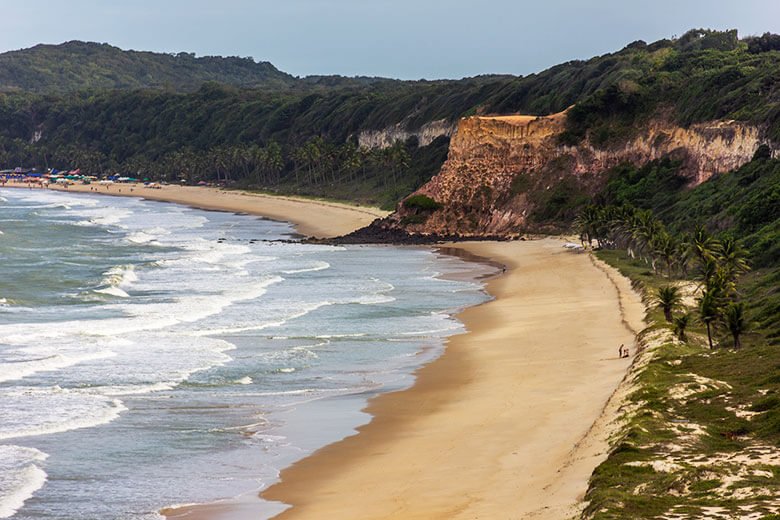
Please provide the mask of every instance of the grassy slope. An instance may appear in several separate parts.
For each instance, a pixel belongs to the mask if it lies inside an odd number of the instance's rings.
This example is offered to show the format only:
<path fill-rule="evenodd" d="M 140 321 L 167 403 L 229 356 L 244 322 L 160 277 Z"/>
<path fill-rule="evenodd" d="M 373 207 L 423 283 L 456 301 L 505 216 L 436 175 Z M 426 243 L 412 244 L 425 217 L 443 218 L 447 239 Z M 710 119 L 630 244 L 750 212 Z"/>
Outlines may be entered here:
<path fill-rule="evenodd" d="M 690 330 L 688 344 L 676 341 L 660 310 L 650 310 L 648 327 L 641 336 L 645 349 L 634 376 L 634 390 L 628 397 L 626 407 L 628 420 L 615 442 L 613 453 L 594 471 L 588 496 L 590 503 L 585 516 L 598 519 L 655 518 L 662 514 L 675 513 L 691 519 L 702 518 L 709 508 L 716 508 L 737 518 L 751 512 L 767 515 L 778 512 L 780 490 L 780 350 L 767 344 L 760 334 L 747 335 L 743 350 L 720 349 L 708 351 L 703 326 L 697 325 Z M 598 255 L 633 280 L 647 294 L 668 281 L 653 274 L 642 262 L 631 260 L 621 252 L 605 251 Z M 772 460 L 760 460 L 770 451 Z"/>

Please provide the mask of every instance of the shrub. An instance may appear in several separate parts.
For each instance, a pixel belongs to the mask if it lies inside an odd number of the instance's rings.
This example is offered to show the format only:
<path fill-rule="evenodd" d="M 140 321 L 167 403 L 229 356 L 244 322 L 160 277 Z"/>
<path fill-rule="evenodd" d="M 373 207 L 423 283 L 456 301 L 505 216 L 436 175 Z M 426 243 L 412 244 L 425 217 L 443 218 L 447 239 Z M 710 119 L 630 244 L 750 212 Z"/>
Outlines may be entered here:
<path fill-rule="evenodd" d="M 420 194 L 409 196 L 403 203 L 404 207 L 408 209 L 413 209 L 425 211 L 435 211 L 441 208 L 442 205 L 426 195 Z"/>
<path fill-rule="evenodd" d="M 401 218 L 400 223 L 403 226 L 419 224 L 423 224 L 427 220 L 427 216 L 417 214 L 419 215 L 411 215 L 405 216 Z"/>

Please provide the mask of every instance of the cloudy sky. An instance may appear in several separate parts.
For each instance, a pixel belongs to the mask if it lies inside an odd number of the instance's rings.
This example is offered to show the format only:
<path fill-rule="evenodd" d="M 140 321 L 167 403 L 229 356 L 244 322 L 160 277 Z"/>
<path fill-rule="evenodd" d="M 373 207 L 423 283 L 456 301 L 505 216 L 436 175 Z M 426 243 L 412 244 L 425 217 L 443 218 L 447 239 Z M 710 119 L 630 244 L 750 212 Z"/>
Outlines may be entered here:
<path fill-rule="evenodd" d="M 0 51 L 24 48 L 39 43 L 57 43 L 74 39 L 112 43 L 120 48 L 169 52 L 187 51 L 202 55 L 235 55 L 270 61 L 279 68 L 296 75 L 324 74 L 375 75 L 410 79 L 456 78 L 486 73 L 528 74 L 564 61 L 579 59 L 614 51 L 637 39 L 649 41 L 681 34 L 692 27 L 737 28 L 742 36 L 770 31 L 780 33 L 780 0 L 313 0 L 0 0 Z"/>

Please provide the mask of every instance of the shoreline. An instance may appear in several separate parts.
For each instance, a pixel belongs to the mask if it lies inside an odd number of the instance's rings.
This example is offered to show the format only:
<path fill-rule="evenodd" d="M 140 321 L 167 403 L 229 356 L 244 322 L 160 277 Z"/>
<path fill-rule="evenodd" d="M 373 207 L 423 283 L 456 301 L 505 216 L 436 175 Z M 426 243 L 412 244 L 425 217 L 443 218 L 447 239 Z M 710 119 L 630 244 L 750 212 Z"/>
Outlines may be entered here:
<path fill-rule="evenodd" d="M 224 190 L 212 187 L 202 187 L 166 185 L 157 190 L 129 184 L 115 184 L 106 189 L 105 185 L 84 185 L 76 184 L 65 188 L 54 185 L 44 188 L 33 187 L 33 191 L 54 191 L 66 193 L 92 194 L 113 196 L 134 197 L 155 201 L 176 203 L 199 209 L 243 213 L 291 223 L 301 235 L 319 238 L 331 238 L 344 235 L 366 226 L 377 218 L 382 218 L 390 213 L 377 208 L 293 197 L 266 195 L 237 190 Z M 26 184 L 14 183 L 9 182 L 0 188 L 29 189 Z"/>
<path fill-rule="evenodd" d="M 486 289 L 495 299 L 458 314 L 468 333 L 449 338 L 443 355 L 418 370 L 416 382 L 409 390 L 377 396 L 365 409 L 374 419 L 354 436 L 324 448 L 281 472 L 281 481 L 261 493 L 261 497 L 293 505 L 274 519 L 317 518 L 546 518 L 558 520 L 578 514 L 593 469 L 607 456 L 612 400 L 632 361 L 616 357 L 619 343 L 633 344 L 644 315 L 644 305 L 627 280 L 615 279 L 591 262 L 590 257 L 563 250 L 558 239 L 523 242 L 453 244 L 469 253 L 507 265 L 507 273 L 489 281 Z"/>
<path fill-rule="evenodd" d="M 323 448 L 281 471 L 280 480 L 260 493 L 261 498 L 290 507 L 273 518 L 278 520 L 332 518 L 412 519 L 535 518 L 558 520 L 579 514 L 593 469 L 608 455 L 608 438 L 616 426 L 619 390 L 633 359 L 618 359 L 616 350 L 619 343 L 634 344 L 636 334 L 643 327 L 644 305 L 627 280 L 591 256 L 564 250 L 558 238 L 524 242 L 480 242 L 449 244 L 470 260 L 507 265 L 507 273 L 489 279 L 485 291 L 495 299 L 456 314 L 468 332 L 448 338 L 441 356 L 416 370 L 414 384 L 406 390 L 380 394 L 370 400 L 364 411 L 373 417 L 356 434 Z M 168 518 L 195 520 L 242 520 L 253 516 L 250 497 L 165 511 Z"/>
<path fill-rule="evenodd" d="M 487 280 L 486 292 L 495 299 L 457 314 L 468 332 L 448 338 L 442 356 L 418 369 L 410 389 L 376 395 L 364 410 L 373 417 L 358 433 L 321 449 L 280 472 L 280 481 L 262 492 L 261 497 L 293 506 L 273 518 L 542 518 L 559 519 L 577 513 L 592 471 L 606 455 L 608 427 L 615 414 L 611 401 L 627 371 L 631 360 L 618 360 L 615 351 L 619 342 L 633 344 L 635 335 L 628 327 L 640 328 L 645 306 L 623 278 L 611 276 L 592 257 L 563 250 L 558 239 L 522 242 L 477 242 L 446 244 L 439 254 L 461 251 L 468 260 L 508 266 L 506 273 Z M 81 186 L 57 191 L 143 197 L 150 200 L 174 202 L 199 208 L 246 213 L 291 222 L 302 232 L 344 234 L 340 229 L 370 221 L 381 212 L 305 200 L 277 200 L 271 196 L 172 186 L 157 191 L 138 189 L 129 194 L 97 191 Z M 260 502 L 255 492 L 222 502 L 162 510 L 169 518 L 237 520 L 256 517 Z M 337 214 L 339 232 L 328 222 L 331 213 Z M 256 198 L 268 200 L 258 206 Z"/>

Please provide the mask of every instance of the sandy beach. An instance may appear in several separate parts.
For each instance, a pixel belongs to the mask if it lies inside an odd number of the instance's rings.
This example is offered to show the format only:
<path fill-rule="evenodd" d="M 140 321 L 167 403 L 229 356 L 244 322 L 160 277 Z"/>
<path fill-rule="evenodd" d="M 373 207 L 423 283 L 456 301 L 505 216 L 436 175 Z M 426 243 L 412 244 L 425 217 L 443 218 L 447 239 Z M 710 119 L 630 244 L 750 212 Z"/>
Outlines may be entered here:
<path fill-rule="evenodd" d="M 575 515 L 593 469 L 606 455 L 609 418 L 601 415 L 631 361 L 617 358 L 619 344 L 633 345 L 635 331 L 641 328 L 645 307 L 626 281 L 595 266 L 587 256 L 563 250 L 558 239 L 527 242 L 459 244 L 455 246 L 508 265 L 508 273 L 489 282 L 488 291 L 497 299 L 459 314 L 469 332 L 451 339 L 443 356 L 419 371 L 416 384 L 409 390 L 377 397 L 367 409 L 375 418 L 355 436 L 325 448 L 283 472 L 281 482 L 263 493 L 263 497 L 294 505 L 277 518 L 446 519 L 562 519 Z"/>
<path fill-rule="evenodd" d="M 563 250 L 559 239 L 526 242 L 486 242 L 453 245 L 468 252 L 507 265 L 507 273 L 490 281 L 487 288 L 495 300 L 459 314 L 469 332 L 450 339 L 442 357 L 418 371 L 416 384 L 408 390 L 375 397 L 366 410 L 375 418 L 356 435 L 324 448 L 282 472 L 281 482 L 261 493 L 264 498 L 293 505 L 277 519 L 518 519 L 525 518 L 561 520 L 578 514 L 592 470 L 606 457 L 614 410 L 608 403 L 625 374 L 631 360 L 617 358 L 620 343 L 633 347 L 635 334 L 643 325 L 644 307 L 626 279 L 588 255 Z M 205 519 L 251 519 L 251 504 L 244 500 L 238 504 L 223 503 L 169 511 L 170 518 Z"/>
<path fill-rule="evenodd" d="M 89 185 L 73 184 L 66 189 L 52 184 L 49 189 L 68 192 L 91 193 L 119 196 L 135 196 L 148 199 L 182 204 L 203 209 L 226 211 L 256 215 L 276 220 L 290 221 L 302 235 L 323 238 L 328 238 L 343 235 L 370 224 L 374 219 L 386 216 L 388 213 L 377 208 L 295 197 L 273 196 L 234 190 L 226 190 L 210 187 L 196 187 L 167 185 L 157 189 L 151 189 L 140 186 L 117 184 L 107 186 L 95 184 Z M 26 185 L 9 183 L 5 187 L 22 188 L 27 189 Z"/>
<path fill-rule="evenodd" d="M 276 518 L 333 519 L 564 519 L 577 514 L 593 469 L 605 458 L 613 412 L 608 405 L 631 361 L 617 358 L 620 343 L 633 347 L 635 333 L 643 327 L 644 306 L 625 279 L 587 254 L 578 254 L 561 247 L 561 239 L 550 239 L 521 242 L 475 242 L 449 245 L 507 267 L 506 273 L 487 282 L 487 291 L 496 299 L 459 314 L 468 332 L 450 339 L 442 357 L 418 370 L 416 382 L 410 389 L 377 396 L 366 409 L 374 418 L 354 435 L 320 450 L 283 471 L 280 482 L 261 493 L 264 498 L 293 506 Z M 205 188 L 167 187 L 157 190 L 112 187 L 108 194 L 137 196 L 203 208 L 249 213 L 293 222 L 303 234 L 325 237 L 347 233 L 383 214 L 377 210 L 302 199 L 280 198 Z M 252 498 L 244 496 L 239 500 L 166 510 L 168 518 L 186 519 L 235 520 L 257 517 Z M 75 186 L 68 190 L 91 192 L 87 186 Z"/>

